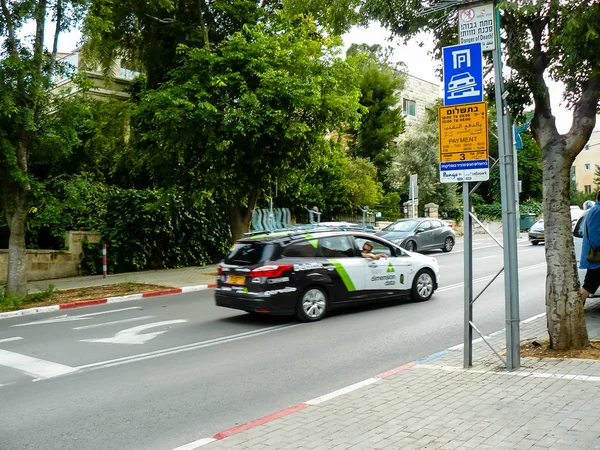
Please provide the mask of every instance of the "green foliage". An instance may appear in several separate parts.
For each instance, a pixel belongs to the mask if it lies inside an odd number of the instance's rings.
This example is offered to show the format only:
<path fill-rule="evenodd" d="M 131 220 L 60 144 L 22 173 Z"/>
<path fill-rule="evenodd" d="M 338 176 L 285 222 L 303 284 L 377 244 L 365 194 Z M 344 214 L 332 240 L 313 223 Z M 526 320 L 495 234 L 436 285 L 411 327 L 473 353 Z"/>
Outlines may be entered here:
<path fill-rule="evenodd" d="M 271 2 L 258 2 L 254 0 L 215 0 L 210 2 L 193 0 L 151 0 L 147 1 L 129 0 L 93 0 L 85 20 L 84 32 L 87 42 L 84 49 L 89 59 L 95 58 L 108 72 L 116 58 L 124 58 L 131 66 L 142 70 L 148 76 L 148 86 L 154 89 L 169 78 L 168 73 L 180 64 L 180 55 L 176 52 L 179 45 L 201 48 L 208 48 L 212 45 L 217 45 L 225 39 L 240 31 L 245 24 L 253 24 L 273 14 L 276 5 Z"/>
<path fill-rule="evenodd" d="M 29 304 L 37 303 L 45 301 L 51 298 L 55 291 L 55 284 L 49 284 L 46 288 L 36 293 L 27 295 L 26 297 L 23 297 L 12 295 L 4 291 L 0 285 L 0 312 L 7 312 L 17 310 L 27 306 Z"/>
<path fill-rule="evenodd" d="M 381 194 L 381 185 L 376 179 L 377 169 L 369 160 L 350 156 L 342 149 L 341 145 L 331 142 L 331 146 L 326 153 L 322 154 L 309 170 L 295 173 L 294 183 L 288 182 L 288 186 L 279 194 L 277 201 L 279 205 L 288 207 L 297 212 L 303 211 L 304 206 L 317 206 L 320 210 L 334 214 L 355 212 L 359 206 L 373 206 L 379 202 Z"/>
<path fill-rule="evenodd" d="M 596 193 L 594 192 L 589 193 L 585 193 L 581 191 L 571 190 L 570 200 L 571 200 L 570 205 L 576 205 L 582 208 L 584 202 L 588 200 L 595 201 L 596 197 Z"/>
<path fill-rule="evenodd" d="M 595 165 L 595 170 L 593 182 L 595 187 L 596 191 L 600 190 L 600 165 Z"/>
<path fill-rule="evenodd" d="M 538 217 L 542 216 L 543 212 L 543 203 L 540 201 L 532 199 L 528 199 L 520 204 L 520 213 L 533 213 Z"/>
<path fill-rule="evenodd" d="M 481 204 L 474 208 L 477 216 L 479 220 L 496 221 L 501 220 L 502 216 L 502 209 L 501 204 L 497 203 L 491 204 Z"/>
<path fill-rule="evenodd" d="M 367 112 L 363 115 L 359 126 L 350 129 L 348 133 L 351 139 L 350 146 L 351 151 L 357 156 L 369 158 L 377 167 L 380 182 L 385 179 L 384 174 L 391 162 L 393 142 L 404 130 L 404 120 L 399 92 L 404 87 L 405 77 L 403 73 L 399 72 L 396 64 L 389 63 L 389 54 L 379 45 L 372 46 L 352 44 L 347 53 L 348 59 L 359 67 L 359 84 L 361 92 L 360 103 Z"/>
<path fill-rule="evenodd" d="M 29 303 L 43 302 L 44 301 L 50 299 L 55 291 L 56 286 L 53 284 L 49 284 L 48 286 L 39 292 L 27 295 L 26 302 Z"/>
<path fill-rule="evenodd" d="M 439 179 L 438 142 L 437 124 L 426 120 L 409 129 L 402 138 L 394 151 L 393 164 L 386 174 L 389 184 L 397 190 L 404 198 L 408 199 L 408 187 L 410 174 L 418 174 L 419 206 L 422 211 L 426 203 L 437 203 L 440 207 L 440 217 L 445 218 L 454 218 L 460 209 L 457 192 L 457 187 L 455 183 L 440 183 Z"/>
<path fill-rule="evenodd" d="M 401 216 L 403 211 L 401 198 L 399 193 L 391 191 L 393 192 L 387 192 L 383 197 L 380 204 L 377 206 L 381 209 L 382 215 L 383 220 L 396 220 Z"/>
<path fill-rule="evenodd" d="M 223 207 L 231 211 L 253 209 L 256 199 L 276 183 L 281 190 L 294 183 L 297 172 L 310 169 L 329 148 L 328 134 L 340 128 L 342 123 L 353 124 L 359 119 L 357 69 L 338 57 L 340 40 L 323 35 L 308 19 L 298 18 L 288 22 L 279 16 L 267 22 L 245 27 L 226 40 L 214 45 L 209 52 L 204 49 L 180 46 L 181 66 L 173 70 L 171 79 L 156 90 L 147 90 L 133 116 L 135 131 L 132 136 L 138 171 L 149 174 L 155 185 L 164 187 L 183 186 L 187 189 L 208 191 L 224 201 Z"/>

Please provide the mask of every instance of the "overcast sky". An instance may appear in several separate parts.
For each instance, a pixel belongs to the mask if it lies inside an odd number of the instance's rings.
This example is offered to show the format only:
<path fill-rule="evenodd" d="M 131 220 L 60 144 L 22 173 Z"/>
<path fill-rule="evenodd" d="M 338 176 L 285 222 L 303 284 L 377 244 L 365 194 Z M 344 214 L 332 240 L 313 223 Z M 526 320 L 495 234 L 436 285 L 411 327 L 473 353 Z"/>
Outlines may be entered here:
<path fill-rule="evenodd" d="M 432 59 L 430 53 L 433 48 L 432 38 L 428 35 L 423 34 L 405 45 L 396 40 L 392 42 L 388 39 L 390 35 L 388 31 L 377 24 L 373 24 L 367 28 L 356 27 L 343 36 L 344 44 L 344 50 L 353 43 L 361 44 L 365 43 L 370 45 L 377 44 L 384 46 L 391 46 L 394 50 L 393 61 L 401 61 L 405 63 L 409 74 L 425 80 L 436 83 L 441 86 L 442 82 L 436 75 L 436 70 L 442 62 Z M 560 133 L 565 133 L 569 130 L 572 120 L 572 115 L 562 103 L 562 85 L 547 80 L 549 86 L 553 113 L 557 120 L 557 128 Z M 62 34 L 59 40 L 59 52 L 70 52 L 77 47 L 81 38 L 79 31 L 74 31 L 69 33 Z M 47 35 L 47 42 L 51 41 L 53 28 L 49 25 L 46 29 Z M 600 129 L 600 116 L 597 121 L 596 130 Z M 33 34 L 34 29 L 28 29 L 26 33 Z M 423 43 L 423 46 L 419 46 L 419 42 Z"/>

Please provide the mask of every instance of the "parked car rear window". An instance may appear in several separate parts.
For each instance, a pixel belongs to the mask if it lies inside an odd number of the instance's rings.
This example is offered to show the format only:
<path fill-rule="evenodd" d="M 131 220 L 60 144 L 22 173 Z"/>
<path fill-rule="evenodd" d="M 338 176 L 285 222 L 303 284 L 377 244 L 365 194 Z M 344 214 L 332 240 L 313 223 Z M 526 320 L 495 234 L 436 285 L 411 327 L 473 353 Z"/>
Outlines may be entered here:
<path fill-rule="evenodd" d="M 300 242 L 294 243 L 284 248 L 282 253 L 282 257 L 305 257 L 312 258 L 316 257 L 317 248 L 307 241 Z"/>
<path fill-rule="evenodd" d="M 389 225 L 382 230 L 385 231 L 394 231 L 398 232 L 407 231 L 412 231 L 420 222 L 417 220 L 402 220 Z"/>
<path fill-rule="evenodd" d="M 264 262 L 268 257 L 271 249 L 270 245 L 262 243 L 236 243 L 228 257 L 223 261 L 227 264 L 242 265 L 255 265 Z"/>

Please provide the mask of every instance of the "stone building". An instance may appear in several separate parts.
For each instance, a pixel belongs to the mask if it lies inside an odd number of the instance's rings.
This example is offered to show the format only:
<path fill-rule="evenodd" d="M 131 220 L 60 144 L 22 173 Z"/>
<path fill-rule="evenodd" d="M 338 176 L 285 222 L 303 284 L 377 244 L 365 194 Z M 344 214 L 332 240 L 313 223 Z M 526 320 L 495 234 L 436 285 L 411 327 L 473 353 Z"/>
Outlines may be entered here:
<path fill-rule="evenodd" d="M 405 116 L 405 121 L 407 128 L 417 123 L 425 117 L 427 108 L 431 108 L 442 95 L 440 85 L 423 80 L 406 73 L 406 79 L 405 86 L 400 95 L 402 100 L 402 109 Z"/>
<path fill-rule="evenodd" d="M 594 176 L 597 166 L 600 166 L 600 130 L 596 130 L 592 134 L 588 142 L 580 153 L 576 158 L 571 169 L 571 176 L 575 181 L 578 191 L 587 193 L 591 193 L 599 189 L 600 187 L 594 183 Z"/>

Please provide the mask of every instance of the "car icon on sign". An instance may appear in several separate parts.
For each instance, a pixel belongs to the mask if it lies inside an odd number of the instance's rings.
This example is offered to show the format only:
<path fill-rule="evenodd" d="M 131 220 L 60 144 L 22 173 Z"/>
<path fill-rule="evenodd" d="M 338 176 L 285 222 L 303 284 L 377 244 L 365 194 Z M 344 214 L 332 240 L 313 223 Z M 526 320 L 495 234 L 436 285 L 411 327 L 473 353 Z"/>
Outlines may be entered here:
<path fill-rule="evenodd" d="M 448 91 L 452 92 L 453 91 L 457 91 L 461 90 L 468 89 L 476 85 L 475 78 L 467 72 L 463 73 L 452 76 L 448 86 Z"/>

